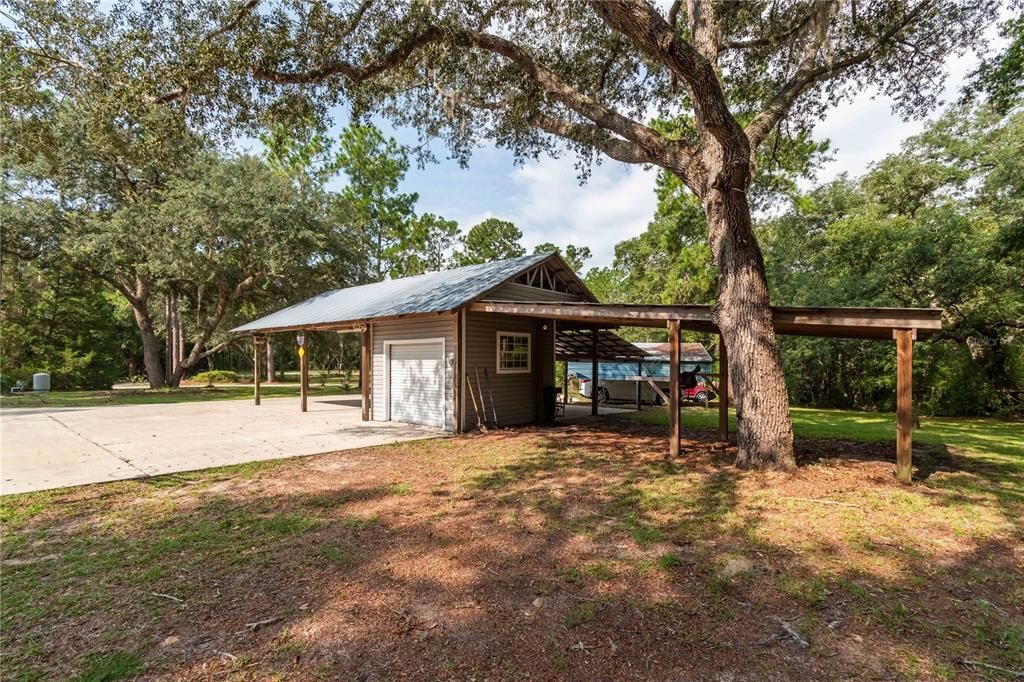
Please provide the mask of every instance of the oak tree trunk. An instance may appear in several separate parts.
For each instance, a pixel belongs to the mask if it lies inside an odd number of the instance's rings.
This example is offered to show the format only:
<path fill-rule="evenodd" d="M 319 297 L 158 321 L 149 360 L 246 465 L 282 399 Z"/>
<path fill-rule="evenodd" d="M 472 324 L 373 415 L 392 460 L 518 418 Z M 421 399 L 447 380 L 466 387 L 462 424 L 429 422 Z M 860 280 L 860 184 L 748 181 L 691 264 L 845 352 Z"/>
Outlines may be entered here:
<path fill-rule="evenodd" d="M 153 325 L 148 309 L 143 301 L 132 302 L 132 308 L 135 320 L 140 333 L 143 349 L 143 360 L 150 388 L 154 389 L 163 387 L 165 383 L 164 370 L 161 361 L 162 348 Z"/>
<path fill-rule="evenodd" d="M 736 165 L 720 164 L 726 168 L 708 174 L 714 181 L 708 184 L 702 198 L 708 222 L 709 242 L 717 269 L 717 300 L 714 310 L 714 318 L 726 345 L 733 398 L 737 416 L 737 466 L 789 470 L 795 467 L 792 425 L 780 353 L 773 325 L 763 258 L 755 237 L 745 190 L 749 180 Z"/>

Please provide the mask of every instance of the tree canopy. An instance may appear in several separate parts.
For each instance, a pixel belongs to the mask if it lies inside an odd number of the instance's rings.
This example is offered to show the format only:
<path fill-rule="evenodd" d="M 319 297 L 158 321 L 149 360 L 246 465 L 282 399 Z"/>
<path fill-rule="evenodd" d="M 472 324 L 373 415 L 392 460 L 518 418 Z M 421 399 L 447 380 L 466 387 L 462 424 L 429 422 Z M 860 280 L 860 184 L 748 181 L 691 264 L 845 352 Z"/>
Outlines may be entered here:
<path fill-rule="evenodd" d="M 986 21 L 999 7 L 995 0 L 820 1 L 802 0 L 727 2 L 677 0 L 663 9 L 643 0 L 604 0 L 537 3 L 531 0 L 415 3 L 345 0 L 329 5 L 287 0 L 249 0 L 224 6 L 219 0 L 119 2 L 105 13 L 86 3 L 13 2 L 1 40 L 17 90 L 30 91 L 41 80 L 58 93 L 88 98 L 87 127 L 108 125 L 131 132 L 152 116 L 163 126 L 190 126 L 213 136 L 265 129 L 270 123 L 318 121 L 322 127 L 331 108 L 341 103 L 358 118 L 381 116 L 419 131 L 424 156 L 430 138 L 442 138 L 454 156 L 465 163 L 478 142 L 489 139 L 523 159 L 568 148 L 576 152 L 583 175 L 598 154 L 623 162 L 659 165 L 695 195 L 704 214 L 715 279 L 715 321 L 730 352 L 738 418 L 738 464 L 790 468 L 795 464 L 780 354 L 773 330 L 764 261 L 750 217 L 756 201 L 755 179 L 783 161 L 776 151 L 803 139 L 828 110 L 869 86 L 892 99 L 901 115 L 918 116 L 933 108 L 945 73 L 934 65 L 983 41 Z M 371 182 L 377 193 L 347 196 L 345 209 L 362 224 L 373 266 L 366 273 L 380 280 L 399 259 L 393 249 L 402 242 L 407 204 L 393 183 L 398 167 Z M 355 133 L 343 155 L 383 143 Z M 464 251 L 473 260 L 492 257 L 469 239 Z M 155 156 L 173 153 L 158 134 L 153 139 Z"/>
<path fill-rule="evenodd" d="M 459 265 L 469 265 L 522 256 L 527 252 L 521 243 L 522 233 L 513 223 L 495 218 L 487 218 L 471 228 L 466 234 L 461 247 L 454 257 Z"/>

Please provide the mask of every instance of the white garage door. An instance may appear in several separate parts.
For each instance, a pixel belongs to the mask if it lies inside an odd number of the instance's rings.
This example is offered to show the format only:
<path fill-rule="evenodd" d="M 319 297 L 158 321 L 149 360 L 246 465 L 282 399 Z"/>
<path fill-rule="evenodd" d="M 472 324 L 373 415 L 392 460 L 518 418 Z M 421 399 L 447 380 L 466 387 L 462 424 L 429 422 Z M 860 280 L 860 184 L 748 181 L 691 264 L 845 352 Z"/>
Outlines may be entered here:
<path fill-rule="evenodd" d="M 443 347 L 441 343 L 394 344 L 390 346 L 390 395 L 390 420 L 444 428 Z"/>

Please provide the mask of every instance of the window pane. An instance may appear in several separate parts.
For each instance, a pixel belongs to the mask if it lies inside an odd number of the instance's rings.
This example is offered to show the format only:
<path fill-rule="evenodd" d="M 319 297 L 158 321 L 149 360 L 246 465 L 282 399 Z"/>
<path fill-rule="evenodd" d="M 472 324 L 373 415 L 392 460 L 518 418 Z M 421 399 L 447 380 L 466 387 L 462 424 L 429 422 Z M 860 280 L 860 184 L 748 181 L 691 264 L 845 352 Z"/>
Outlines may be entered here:
<path fill-rule="evenodd" d="M 529 355 L 530 337 L 526 335 L 503 334 L 499 336 L 499 369 L 508 370 L 529 370 Z"/>

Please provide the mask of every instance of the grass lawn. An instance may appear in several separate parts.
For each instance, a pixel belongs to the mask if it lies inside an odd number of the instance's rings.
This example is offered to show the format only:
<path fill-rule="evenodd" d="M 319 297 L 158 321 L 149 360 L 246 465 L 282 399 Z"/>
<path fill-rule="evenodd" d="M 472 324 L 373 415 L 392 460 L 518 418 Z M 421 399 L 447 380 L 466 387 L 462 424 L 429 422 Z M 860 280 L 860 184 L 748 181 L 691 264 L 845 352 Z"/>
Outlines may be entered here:
<path fill-rule="evenodd" d="M 921 428 L 914 430 L 912 442 L 939 446 L 948 445 L 970 451 L 976 455 L 995 461 L 1020 464 L 1024 451 L 1024 421 L 1002 421 L 993 419 L 921 417 Z M 896 421 L 894 413 L 886 413 L 820 409 L 795 407 L 791 409 L 796 437 L 838 439 L 869 442 L 878 441 L 890 443 L 895 454 Z M 686 407 L 682 409 L 684 433 L 687 428 L 718 429 L 718 408 Z M 668 425 L 668 410 L 662 407 L 627 413 L 623 417 L 649 424 Z M 736 427 L 735 411 L 730 410 L 730 432 L 734 432 Z"/>
<path fill-rule="evenodd" d="M 82 407 L 112 405 L 156 404 L 220 400 L 253 399 L 253 385 L 169 388 L 161 389 L 125 389 L 94 391 L 54 391 L 46 393 L 28 393 L 21 395 L 0 397 L 0 406 L 5 409 L 35 407 Z M 261 396 L 265 398 L 282 397 L 299 397 L 298 385 L 279 386 L 263 384 L 261 388 Z M 358 385 L 353 385 L 349 391 L 343 391 L 339 385 L 310 385 L 309 396 L 335 395 L 358 392 Z"/>
<path fill-rule="evenodd" d="M 791 475 L 753 473 L 732 468 L 733 447 L 715 442 L 711 430 L 689 429 L 680 461 L 664 462 L 665 432 L 654 410 L 635 418 L 604 418 L 548 429 L 520 429 L 3 498 L 2 661 L 4 679 L 158 679 L 578 679 L 1007 679 L 1024 665 L 1024 429 L 991 421 L 927 420 L 915 439 L 916 483 L 906 487 L 894 481 L 888 416 L 796 410 L 800 467 Z M 714 415 L 687 410 L 685 424 Z M 837 429 L 856 440 L 820 439 Z"/>

